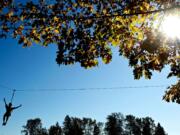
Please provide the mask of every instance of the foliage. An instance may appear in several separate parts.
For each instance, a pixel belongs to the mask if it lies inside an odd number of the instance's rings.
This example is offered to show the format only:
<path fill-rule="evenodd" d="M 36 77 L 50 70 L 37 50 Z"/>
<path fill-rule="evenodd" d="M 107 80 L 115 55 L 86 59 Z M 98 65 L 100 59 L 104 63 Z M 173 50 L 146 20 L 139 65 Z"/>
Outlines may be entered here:
<path fill-rule="evenodd" d="M 147 118 L 143 118 L 142 123 L 143 123 L 142 130 L 142 134 L 145 135 L 150 135 L 154 134 L 155 128 L 154 120 L 153 120 L 149 117 L 145 117 Z"/>
<path fill-rule="evenodd" d="M 100 135 L 101 133 L 100 126 L 101 128 L 101 123 L 95 124 L 97 123 L 95 123 L 93 131 L 93 135 Z"/>
<path fill-rule="evenodd" d="M 123 116 L 119 113 L 113 113 L 107 117 L 107 121 L 105 125 L 105 130 L 107 135 L 123 135 L 124 131 L 123 130 L 123 120 L 124 122 Z"/>
<path fill-rule="evenodd" d="M 38 118 L 34 119 L 32 119 L 28 120 L 25 126 L 23 126 L 23 130 L 21 132 L 25 134 L 23 135 L 48 135 L 48 134 L 45 128 L 42 128 L 42 124 L 40 119 Z"/>
<path fill-rule="evenodd" d="M 84 118 L 82 119 L 82 123 L 83 127 L 82 125 L 84 132 L 83 133 L 87 135 L 91 135 L 92 133 L 95 134 L 99 134 L 100 130 L 97 124 L 96 125 L 96 121 L 89 118 Z"/>
<path fill-rule="evenodd" d="M 70 134 L 75 135 L 83 135 L 83 133 L 82 120 L 77 118 L 71 118 L 68 116 L 66 116 L 64 122 L 64 129 L 63 127 L 64 133 L 66 135 L 72 135 Z"/>
<path fill-rule="evenodd" d="M 179 11 L 179 6 L 176 6 L 175 0 L 144 0 L 143 2 L 139 0 L 111 0 L 113 1 L 95 0 L 56 0 L 48 3 L 44 0 L 23 2 L 24 3 L 16 3 L 11 0 L 1 0 L 0 3 L 0 37 L 5 38 L 11 36 L 19 41 L 17 42 L 25 47 L 31 46 L 34 43 L 44 46 L 48 46 L 50 44 L 54 44 L 58 46 L 57 56 L 56 60 L 59 65 L 63 64 L 67 65 L 76 63 L 80 63 L 82 67 L 88 68 L 97 66 L 99 62 L 100 57 L 105 64 L 108 64 L 112 58 L 112 47 L 117 47 L 120 54 L 129 60 L 129 64 L 133 69 L 135 79 L 139 79 L 144 75 L 146 79 L 150 79 L 153 71 L 160 71 L 168 64 L 171 68 L 168 77 L 174 76 L 180 78 L 180 52 L 179 39 L 175 40 L 175 41 L 166 37 L 154 27 L 153 22 L 156 21 L 160 24 L 157 20 L 162 20 L 164 15 L 171 14 L 177 14 Z M 167 101 L 174 101 L 180 104 L 179 85 L 180 81 L 179 79 L 177 84 L 172 86 L 166 94 L 164 98 Z"/>
<path fill-rule="evenodd" d="M 178 84 L 173 85 L 170 87 L 168 87 L 168 91 L 166 91 L 166 93 L 163 98 L 164 99 L 168 102 L 173 101 L 171 102 L 175 102 L 179 104 L 180 102 L 180 80 L 176 83 Z M 180 70 L 179 73 L 180 75 Z"/>
<path fill-rule="evenodd" d="M 166 135 L 166 134 L 163 127 L 159 124 L 161 123 L 158 123 L 155 130 L 155 134 L 153 135 Z"/>
<path fill-rule="evenodd" d="M 56 123 L 56 125 L 52 125 L 49 129 L 49 135 L 62 135 L 62 130 L 60 126 L 59 127 L 59 123 Z"/>
<path fill-rule="evenodd" d="M 55 125 L 49 126 L 51 127 L 47 130 L 44 128 L 42 128 L 41 120 L 39 118 L 35 119 L 32 119 L 28 120 L 26 126 L 23 126 L 23 132 L 21 132 L 25 135 L 167 135 L 164 130 L 162 126 L 158 123 L 156 127 L 155 122 L 149 117 L 142 118 L 138 118 L 132 115 L 128 115 L 124 117 L 121 113 L 113 113 L 107 116 L 107 120 L 105 123 L 97 122 L 94 120 L 90 118 L 84 118 L 80 119 L 80 118 L 66 116 L 63 123 L 63 126 L 60 126 L 57 122 Z M 24 128 L 26 131 L 28 132 L 24 132 Z M 27 128 L 30 127 L 32 128 Z M 38 128 L 38 133 L 37 131 Z"/>
<path fill-rule="evenodd" d="M 127 121 L 125 128 L 126 129 L 126 133 L 124 134 L 128 135 L 132 135 L 130 134 L 136 135 L 140 135 L 142 131 L 142 124 L 141 119 L 137 118 L 134 117 L 136 116 L 131 115 L 127 115 L 125 119 L 126 123 Z"/>

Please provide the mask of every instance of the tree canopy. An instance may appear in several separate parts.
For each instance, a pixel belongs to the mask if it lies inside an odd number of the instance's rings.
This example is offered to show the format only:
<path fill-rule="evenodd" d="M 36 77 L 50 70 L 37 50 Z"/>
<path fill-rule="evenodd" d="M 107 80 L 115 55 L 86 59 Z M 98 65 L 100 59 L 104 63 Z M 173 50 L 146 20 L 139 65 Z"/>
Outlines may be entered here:
<path fill-rule="evenodd" d="M 47 131 L 47 129 L 42 127 L 42 124 L 40 119 L 39 118 L 33 119 L 28 120 L 26 124 L 23 128 L 22 133 L 25 135 L 167 135 L 163 128 L 158 122 L 157 126 L 152 118 L 148 117 L 142 118 L 138 118 L 132 115 L 123 116 L 121 113 L 113 113 L 109 115 L 108 115 L 105 123 L 99 122 L 90 118 L 82 118 L 82 119 L 75 117 L 71 117 L 67 115 L 64 120 L 63 124 L 61 127 L 57 122 L 56 124 L 51 126 Z"/>
<path fill-rule="evenodd" d="M 0 0 L 0 38 L 5 38 L 12 37 L 18 40 L 18 43 L 23 45 L 23 47 L 28 47 L 35 43 L 43 46 L 47 46 L 51 44 L 56 45 L 58 49 L 56 60 L 58 64 L 71 65 L 69 64 L 80 63 L 82 67 L 89 68 L 97 66 L 101 59 L 106 64 L 110 63 L 112 58 L 112 48 L 114 47 L 118 48 L 120 56 L 123 56 L 129 60 L 129 64 L 133 69 L 134 79 L 140 79 L 143 75 L 146 79 L 150 79 L 153 71 L 160 71 L 167 65 L 171 67 L 167 77 L 177 77 L 177 83 L 169 87 L 163 98 L 165 100 L 180 103 L 180 39 L 171 39 L 158 30 L 165 15 L 174 14 L 179 15 L 180 4 L 174 0 L 110 0 L 112 1 L 104 0 L 56 0 L 48 2 L 44 0 L 21 2 L 18 3 L 12 0 Z"/>

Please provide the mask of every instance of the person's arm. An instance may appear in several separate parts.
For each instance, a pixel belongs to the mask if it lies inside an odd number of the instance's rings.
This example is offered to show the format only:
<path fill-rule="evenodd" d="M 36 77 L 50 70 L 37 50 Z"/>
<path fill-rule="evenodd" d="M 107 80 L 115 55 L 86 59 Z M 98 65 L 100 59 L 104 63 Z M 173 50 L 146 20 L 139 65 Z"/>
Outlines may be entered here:
<path fill-rule="evenodd" d="M 20 105 L 16 107 L 11 108 L 13 109 L 13 110 L 18 108 L 22 106 L 23 105 Z"/>

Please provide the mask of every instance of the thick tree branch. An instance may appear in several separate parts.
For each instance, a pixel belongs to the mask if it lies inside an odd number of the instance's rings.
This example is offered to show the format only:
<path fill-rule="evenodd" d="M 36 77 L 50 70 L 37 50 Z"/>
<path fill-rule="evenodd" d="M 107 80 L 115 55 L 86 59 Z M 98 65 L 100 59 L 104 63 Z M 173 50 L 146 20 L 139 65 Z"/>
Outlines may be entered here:
<path fill-rule="evenodd" d="M 112 15 L 108 15 L 94 16 L 90 16 L 84 17 L 86 16 L 82 17 L 73 17 L 67 16 L 66 20 L 67 19 L 68 20 L 76 20 L 74 19 L 79 20 L 93 19 L 97 19 L 110 18 L 121 16 L 125 17 L 132 16 L 143 15 L 156 13 L 160 12 L 164 12 L 176 9 L 176 8 L 179 9 L 180 9 L 180 5 L 175 5 L 177 6 L 174 6 L 167 8 L 150 11 L 144 12 L 140 12 L 125 14 L 120 14 Z"/>

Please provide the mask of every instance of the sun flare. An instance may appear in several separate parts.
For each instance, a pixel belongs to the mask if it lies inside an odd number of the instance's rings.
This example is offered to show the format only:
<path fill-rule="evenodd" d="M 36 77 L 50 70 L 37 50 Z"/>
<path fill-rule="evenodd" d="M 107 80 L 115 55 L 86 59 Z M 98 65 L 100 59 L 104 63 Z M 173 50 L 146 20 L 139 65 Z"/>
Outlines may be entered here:
<path fill-rule="evenodd" d="M 161 26 L 162 32 L 168 36 L 169 37 L 175 39 L 173 38 L 177 38 L 180 39 L 180 17 L 178 16 L 168 16 L 164 18 L 162 23 Z"/>

